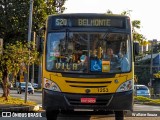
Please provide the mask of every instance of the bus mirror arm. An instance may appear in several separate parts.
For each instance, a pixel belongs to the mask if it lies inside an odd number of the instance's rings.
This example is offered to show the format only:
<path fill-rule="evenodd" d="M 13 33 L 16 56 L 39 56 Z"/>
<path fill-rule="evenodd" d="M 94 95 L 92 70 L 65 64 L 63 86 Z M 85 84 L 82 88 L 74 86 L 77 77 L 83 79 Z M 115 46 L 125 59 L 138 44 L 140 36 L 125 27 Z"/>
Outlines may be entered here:
<path fill-rule="evenodd" d="M 39 37 L 38 35 L 36 43 L 37 47 L 37 51 L 41 54 L 43 53 L 43 39 L 40 35 Z"/>
<path fill-rule="evenodd" d="M 36 42 L 37 47 L 37 51 L 41 54 L 43 53 L 43 37 L 41 36 L 45 33 L 46 27 L 44 26 L 40 28 L 38 32 L 39 33 L 39 37 L 38 35 Z M 43 33 L 42 34 L 42 32 L 43 32 Z"/>
<path fill-rule="evenodd" d="M 139 56 L 139 43 L 135 42 L 133 44 L 133 52 L 134 60 L 135 62 L 135 58 L 138 54 Z"/>

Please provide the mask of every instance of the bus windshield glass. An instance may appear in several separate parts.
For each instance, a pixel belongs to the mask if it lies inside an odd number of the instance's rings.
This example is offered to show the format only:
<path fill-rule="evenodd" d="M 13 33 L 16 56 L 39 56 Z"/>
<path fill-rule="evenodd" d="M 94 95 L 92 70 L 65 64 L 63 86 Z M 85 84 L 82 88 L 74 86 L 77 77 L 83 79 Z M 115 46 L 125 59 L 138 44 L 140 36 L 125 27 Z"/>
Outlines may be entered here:
<path fill-rule="evenodd" d="M 78 73 L 89 73 L 94 74 L 95 72 L 100 74 L 107 73 L 114 73 L 129 72 L 131 69 L 131 42 L 129 34 L 125 33 L 111 32 L 61 32 L 50 32 L 52 33 L 48 33 L 47 39 L 46 60 L 46 69 L 49 71 L 63 72 Z"/>

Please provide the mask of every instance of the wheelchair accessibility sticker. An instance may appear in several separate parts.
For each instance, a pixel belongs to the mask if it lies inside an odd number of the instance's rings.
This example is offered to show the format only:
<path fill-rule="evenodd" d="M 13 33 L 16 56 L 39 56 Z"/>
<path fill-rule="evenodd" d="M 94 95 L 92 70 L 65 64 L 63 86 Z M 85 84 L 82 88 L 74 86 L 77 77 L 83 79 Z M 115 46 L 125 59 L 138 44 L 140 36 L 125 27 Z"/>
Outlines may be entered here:
<path fill-rule="evenodd" d="M 91 60 L 91 71 L 102 71 L 102 61 L 100 60 Z"/>

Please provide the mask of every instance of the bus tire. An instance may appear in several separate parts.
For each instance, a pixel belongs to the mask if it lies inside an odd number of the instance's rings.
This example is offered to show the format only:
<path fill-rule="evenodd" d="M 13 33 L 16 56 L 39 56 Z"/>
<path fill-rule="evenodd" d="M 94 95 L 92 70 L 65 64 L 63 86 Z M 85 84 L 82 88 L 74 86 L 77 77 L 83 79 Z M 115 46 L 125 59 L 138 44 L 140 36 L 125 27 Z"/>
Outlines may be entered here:
<path fill-rule="evenodd" d="M 57 110 L 49 111 L 51 110 L 46 110 L 46 116 L 47 120 L 57 120 L 57 117 L 59 113 L 59 111 Z"/>
<path fill-rule="evenodd" d="M 115 120 L 124 120 L 124 111 L 115 111 Z"/>

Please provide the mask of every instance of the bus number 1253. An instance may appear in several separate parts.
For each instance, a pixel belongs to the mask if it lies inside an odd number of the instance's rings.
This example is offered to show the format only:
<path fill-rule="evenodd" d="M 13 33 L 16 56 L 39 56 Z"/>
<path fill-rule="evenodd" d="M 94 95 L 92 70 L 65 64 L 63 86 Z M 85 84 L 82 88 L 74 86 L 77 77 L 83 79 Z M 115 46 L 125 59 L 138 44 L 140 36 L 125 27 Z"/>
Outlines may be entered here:
<path fill-rule="evenodd" d="M 108 92 L 108 88 L 103 88 L 105 87 L 101 88 L 98 88 L 98 92 L 103 92 L 104 93 Z"/>

